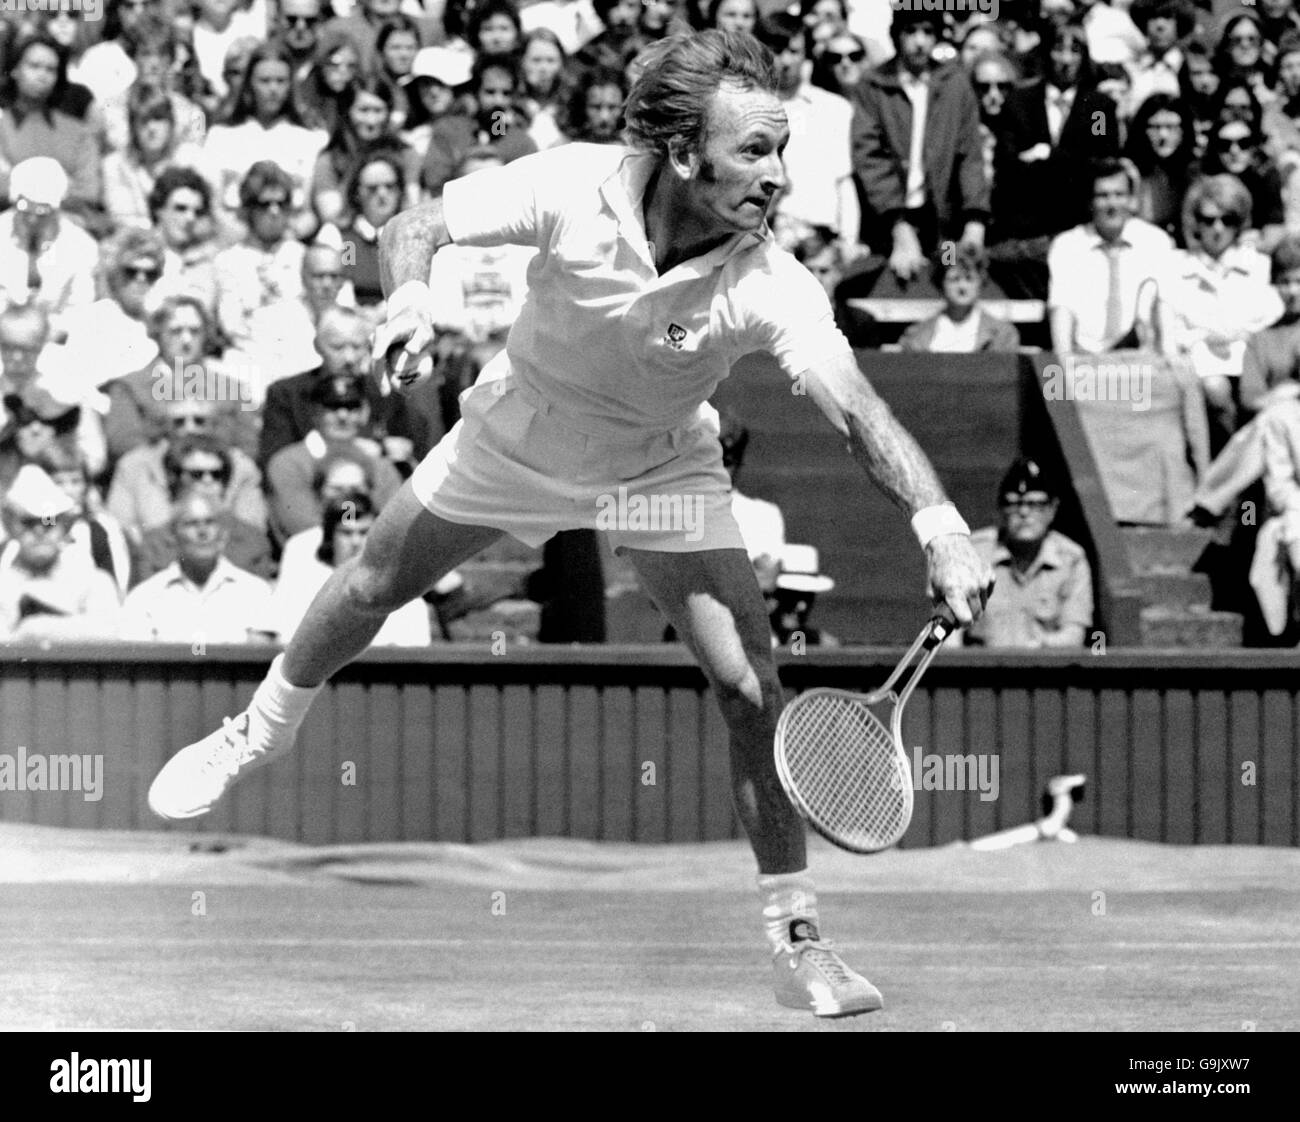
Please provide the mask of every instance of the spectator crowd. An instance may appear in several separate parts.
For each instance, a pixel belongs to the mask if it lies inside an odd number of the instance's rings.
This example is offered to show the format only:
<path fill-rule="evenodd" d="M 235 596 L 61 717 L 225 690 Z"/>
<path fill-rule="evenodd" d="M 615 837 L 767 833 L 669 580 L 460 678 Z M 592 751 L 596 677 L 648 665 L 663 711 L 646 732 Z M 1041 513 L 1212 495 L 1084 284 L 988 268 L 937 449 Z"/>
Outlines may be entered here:
<path fill-rule="evenodd" d="M 935 297 L 940 308 L 903 333 L 903 349 L 945 352 L 1015 351 L 1020 333 L 984 306 L 989 295 L 1044 302 L 1052 349 L 1063 354 L 1158 348 L 1195 371 L 1216 455 L 1190 514 L 1212 521 L 1252 482 L 1266 483 L 1278 566 L 1300 563 L 1300 13 L 1292 0 L 1227 5 L 1171 0 L 1003 0 L 992 19 L 972 3 L 947 10 L 875 0 L 536 0 L 105 0 L 100 20 L 76 0 L 53 0 L 0 13 L 0 496 L 0 636 L 101 635 L 212 640 L 287 637 L 331 568 L 353 554 L 384 503 L 458 415 L 457 395 L 502 346 L 524 295 L 530 250 L 451 248 L 434 261 L 439 382 L 411 400 L 381 395 L 367 375 L 370 334 L 384 313 L 376 242 L 393 214 L 438 194 L 449 179 L 568 142 L 620 143 L 622 104 L 644 48 L 668 34 L 709 27 L 752 32 L 773 51 L 790 127 L 786 187 L 769 218 L 775 237 L 822 280 L 851 339 L 871 337 L 860 298 Z M 433 603 L 387 627 L 383 641 L 423 645 L 439 632 Z M 785 587 L 803 595 L 829 587 L 807 554 L 793 554 Z"/>

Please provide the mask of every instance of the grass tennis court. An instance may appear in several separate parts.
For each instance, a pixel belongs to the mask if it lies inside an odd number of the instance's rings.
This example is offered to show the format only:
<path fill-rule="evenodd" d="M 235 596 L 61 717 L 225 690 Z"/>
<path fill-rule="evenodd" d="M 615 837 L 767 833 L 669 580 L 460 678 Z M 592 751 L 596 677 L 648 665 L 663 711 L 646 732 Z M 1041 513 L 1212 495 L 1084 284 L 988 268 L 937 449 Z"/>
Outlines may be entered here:
<path fill-rule="evenodd" d="M 211 836 L 79 831 L 0 824 L 0 1029 L 548 1030 L 1046 1030 L 1267 1031 L 1300 1029 L 1300 851 L 1249 847 L 1176 847 L 1093 838 L 985 854 L 954 846 L 856 858 L 813 842 L 811 868 L 818 879 L 825 932 L 886 995 L 883 1012 L 841 1021 L 819 1021 L 772 1002 L 748 851 L 742 843 L 652 847 L 544 839 L 479 845 L 381 845 L 315 848 L 253 838 L 230 838 L 214 853 Z"/>

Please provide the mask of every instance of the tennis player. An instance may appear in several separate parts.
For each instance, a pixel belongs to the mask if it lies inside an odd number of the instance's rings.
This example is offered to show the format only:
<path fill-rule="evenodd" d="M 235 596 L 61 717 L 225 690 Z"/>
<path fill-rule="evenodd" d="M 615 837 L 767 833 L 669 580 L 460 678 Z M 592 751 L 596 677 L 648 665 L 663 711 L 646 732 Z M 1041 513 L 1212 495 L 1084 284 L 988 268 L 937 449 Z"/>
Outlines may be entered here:
<path fill-rule="evenodd" d="M 925 551 L 933 595 L 964 626 L 981 614 L 993 577 L 970 545 L 968 527 L 946 497 L 927 459 L 864 379 L 818 282 L 775 244 L 765 218 L 785 179 L 781 156 L 790 134 L 769 52 L 749 35 L 710 31 L 667 39 L 655 47 L 625 106 L 631 147 L 571 144 L 449 182 L 443 197 L 395 216 L 383 231 L 380 261 L 388 314 L 373 343 L 376 366 L 399 393 L 428 377 L 437 316 L 426 285 L 434 252 L 449 244 L 535 246 L 527 301 L 503 351 L 462 397 L 462 418 L 383 511 L 358 558 L 336 569 L 283 654 L 275 659 L 246 711 L 168 762 L 150 788 L 150 805 L 163 819 L 184 820 L 206 813 L 236 779 L 288 751 L 320 685 L 367 647 L 387 616 L 505 532 L 535 547 L 565 528 L 605 528 L 708 675 L 729 728 L 734 799 L 757 859 L 763 916 L 774 959 L 776 1000 L 821 1016 L 846 1016 L 881 1008 L 881 995 L 822 939 L 801 822 L 782 790 L 773 762 L 774 731 L 781 704 L 764 604 L 731 510 L 715 411 L 705 402 L 741 355 L 765 349 L 827 416 L 872 479 L 908 514 Z"/>

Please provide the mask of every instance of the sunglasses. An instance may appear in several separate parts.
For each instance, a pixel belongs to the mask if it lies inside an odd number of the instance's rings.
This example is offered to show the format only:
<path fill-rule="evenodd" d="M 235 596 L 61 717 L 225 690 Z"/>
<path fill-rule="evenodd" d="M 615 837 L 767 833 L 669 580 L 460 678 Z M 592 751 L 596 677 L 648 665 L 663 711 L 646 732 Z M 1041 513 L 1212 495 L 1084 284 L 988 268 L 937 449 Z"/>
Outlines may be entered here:
<path fill-rule="evenodd" d="M 282 17 L 285 24 L 291 26 L 309 28 L 317 26 L 323 18 L 319 16 L 305 16 L 297 15 L 295 16 L 286 16 Z"/>
<path fill-rule="evenodd" d="M 1212 226 L 1216 224 L 1220 224 L 1229 229 L 1238 229 L 1241 224 L 1241 219 L 1234 215 L 1208 215 L 1201 213 L 1197 213 L 1194 218 L 1197 224 L 1203 226 Z"/>
<path fill-rule="evenodd" d="M 329 412 L 353 412 L 361 410 L 364 405 L 364 401 L 350 400 L 341 402 L 327 402 L 322 404 L 322 408 Z"/>
<path fill-rule="evenodd" d="M 1251 45 L 1259 45 L 1262 39 L 1257 35 L 1250 33 L 1243 34 L 1235 34 L 1228 37 L 1229 42 L 1234 44 Z"/>
<path fill-rule="evenodd" d="M 176 214 L 183 214 L 200 215 L 205 213 L 202 207 L 198 205 L 190 205 L 179 203 L 172 203 L 168 205 L 167 209 Z"/>
<path fill-rule="evenodd" d="M 843 52 L 827 50 L 824 54 L 835 63 L 852 62 L 856 63 L 865 60 L 865 51 L 861 49 L 855 49 L 848 52 Z"/>
<path fill-rule="evenodd" d="M 176 415 L 171 418 L 171 424 L 173 428 L 183 428 L 187 426 L 192 426 L 198 428 L 204 428 L 208 427 L 210 419 L 206 416 L 202 415 Z"/>
<path fill-rule="evenodd" d="M 20 531 L 29 533 L 37 529 L 52 530 L 64 532 L 70 528 L 70 521 L 64 517 L 48 518 L 28 515 L 18 517 L 17 522 Z"/>
<path fill-rule="evenodd" d="M 225 468 L 183 468 L 181 474 L 187 479 L 195 481 L 210 481 L 225 482 L 228 477 Z"/>
<path fill-rule="evenodd" d="M 288 207 L 288 200 L 280 198 L 273 199 L 257 199 L 254 205 L 258 209 L 267 211 L 274 210 L 285 211 Z"/>
<path fill-rule="evenodd" d="M 126 280 L 145 281 L 152 284 L 161 278 L 161 270 L 152 267 L 132 266 L 126 266 L 120 270 L 122 278 Z"/>
<path fill-rule="evenodd" d="M 998 81 L 975 81 L 973 85 L 976 92 L 982 94 L 994 90 L 1004 91 L 1010 89 L 1012 85 L 1011 81 Z"/>
<path fill-rule="evenodd" d="M 363 183 L 359 185 L 362 191 L 373 193 L 382 190 L 395 191 L 399 188 L 396 181 L 384 181 L 376 183 Z"/>
<path fill-rule="evenodd" d="M 1001 504 L 1004 509 L 1017 509 L 1035 511 L 1041 511 L 1047 509 L 1051 504 L 1053 500 L 1046 498 L 1032 498 L 1005 496 Z"/>
<path fill-rule="evenodd" d="M 1256 147 L 1256 142 L 1250 138 L 1227 138 L 1219 136 L 1215 138 L 1217 144 L 1226 149 L 1235 149 L 1245 151 Z"/>

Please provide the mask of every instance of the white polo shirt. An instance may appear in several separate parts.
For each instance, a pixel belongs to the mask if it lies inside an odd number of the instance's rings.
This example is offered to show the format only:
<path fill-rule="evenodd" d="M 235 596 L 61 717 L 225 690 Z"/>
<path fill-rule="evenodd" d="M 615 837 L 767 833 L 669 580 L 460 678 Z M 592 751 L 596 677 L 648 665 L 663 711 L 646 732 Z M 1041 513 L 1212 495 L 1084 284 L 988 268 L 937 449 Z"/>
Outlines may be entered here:
<path fill-rule="evenodd" d="M 770 232 L 734 235 L 718 248 L 658 275 L 644 226 L 642 198 L 657 158 L 612 145 L 570 144 L 449 182 L 443 195 L 447 228 L 455 243 L 474 246 L 517 244 L 538 249 L 528 269 L 528 296 L 503 353 L 489 364 L 480 381 L 490 381 L 513 371 L 575 429 L 603 439 L 635 441 L 689 424 L 742 355 L 767 350 L 791 378 L 852 349 L 835 324 L 829 302 L 817 279 L 776 244 Z"/>

